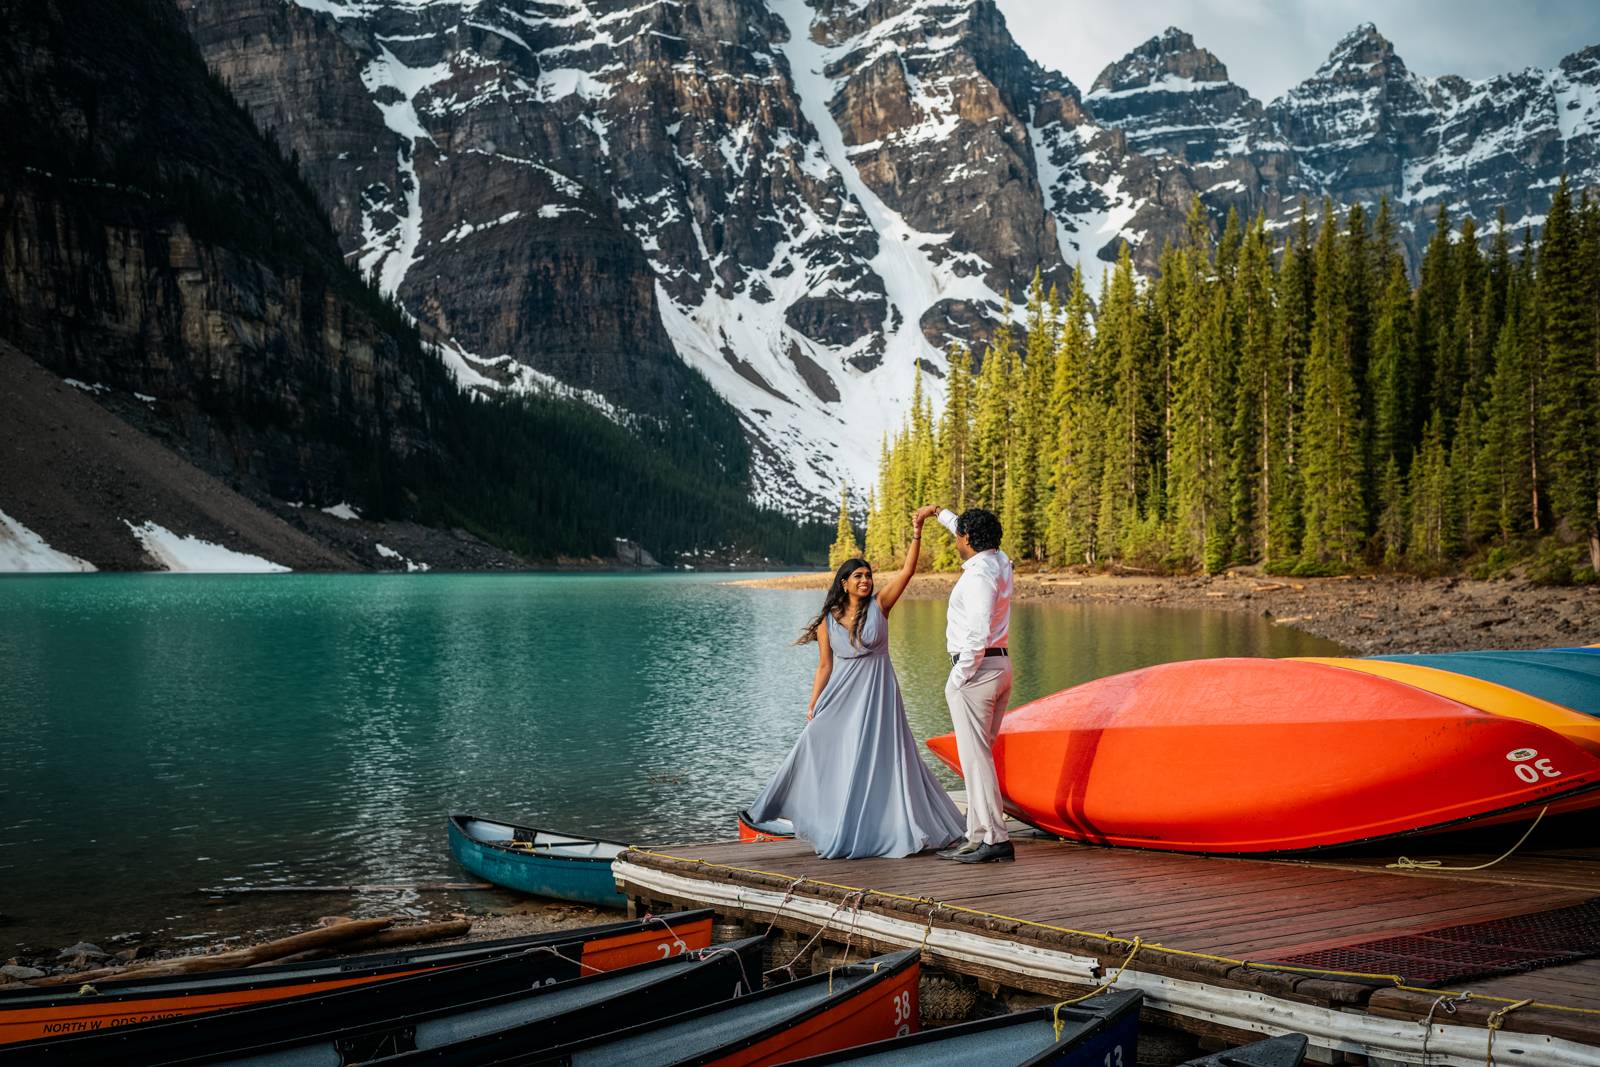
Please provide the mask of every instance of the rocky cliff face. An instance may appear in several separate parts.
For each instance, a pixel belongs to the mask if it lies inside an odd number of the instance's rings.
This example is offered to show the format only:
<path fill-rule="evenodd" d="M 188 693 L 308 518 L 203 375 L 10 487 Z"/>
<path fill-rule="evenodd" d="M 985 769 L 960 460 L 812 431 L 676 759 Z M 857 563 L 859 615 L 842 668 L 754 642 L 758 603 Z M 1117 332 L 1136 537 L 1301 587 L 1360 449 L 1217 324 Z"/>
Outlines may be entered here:
<path fill-rule="evenodd" d="M 554 169 L 473 141 L 406 142 L 411 75 L 361 68 L 381 100 L 379 130 L 363 112 L 326 102 L 326 144 L 335 157 L 376 132 L 403 138 L 363 153 L 382 161 L 327 201 L 364 235 L 347 252 L 367 260 L 373 282 L 408 280 L 424 235 L 440 231 L 427 287 L 414 290 L 432 345 L 390 300 L 348 266 L 321 201 L 302 177 L 297 153 L 264 137 L 218 75 L 209 73 L 184 19 L 168 0 L 40 0 L 3 8 L 0 57 L 0 339 L 87 391 L 249 496 L 291 505 L 354 502 L 371 521 L 404 519 L 457 530 L 457 544 L 489 539 L 532 557 L 611 555 L 624 536 L 657 557 L 798 559 L 820 547 L 820 535 L 750 505 L 746 446 L 736 415 L 673 351 L 655 301 L 656 281 L 614 201 Z M 120 517 L 142 522 L 156 504 L 108 458 L 108 472 L 33 472 L 59 499 L 78 483 L 137 509 L 102 518 L 121 539 Z M 419 211 L 418 166 L 432 153 L 469 156 L 458 187 L 438 189 L 435 202 L 455 220 L 432 231 Z M 474 358 L 451 332 L 530 337 L 572 384 L 506 358 Z M 555 384 L 512 403 L 463 391 L 461 379 L 490 392 L 531 379 Z M 604 402 L 600 389 L 615 387 L 639 402 L 603 416 L 552 391 Z M 290 65 L 305 93 L 340 66 Z M 542 228 L 496 243 L 527 212 Z M 0 511 L 21 490 L 0 466 Z M 493 288 L 503 307 L 468 300 L 475 287 Z M 290 19 L 252 23 L 321 32 Z M 463 72 L 460 92 L 490 92 Z M 476 251 L 467 257 L 451 246 L 471 237 Z M 79 466 L 94 448 L 72 450 Z"/>
<path fill-rule="evenodd" d="M 1219 220 L 1231 209 L 1288 227 L 1302 203 L 1392 200 L 1408 247 L 1426 242 L 1436 205 L 1537 225 L 1555 175 L 1565 168 L 1580 187 L 1594 182 L 1600 59 L 1591 48 L 1559 67 L 1479 82 L 1415 76 L 1371 25 L 1356 28 L 1305 83 L 1266 105 L 1230 81 L 1225 66 L 1184 31 L 1169 29 L 1108 66 L 1087 93 L 1028 59 L 991 0 L 180 0 L 203 52 L 253 114 L 292 148 L 331 212 L 346 253 L 435 333 L 461 379 L 485 388 L 529 389 L 557 382 L 618 415 L 669 418 L 700 372 L 737 412 L 753 445 L 755 498 L 793 511 L 828 510 L 840 480 L 870 485 L 881 435 L 899 425 L 920 367 L 936 397 L 950 340 L 981 345 L 1037 267 L 1054 284 L 1081 268 L 1097 276 L 1125 243 L 1149 270 L 1197 194 Z"/>
<path fill-rule="evenodd" d="M 332 281 L 342 266 L 318 207 L 205 72 L 172 12 L 135 2 L 87 15 L 71 5 L 45 4 L 9 24 L 0 79 L 0 141 L 9 146 L 0 191 L 0 334 L 62 375 L 145 396 L 163 412 L 186 450 L 214 470 L 288 499 L 339 499 L 351 486 L 350 450 L 381 440 L 401 458 L 427 445 L 426 383 L 441 381 L 432 361 L 405 357 L 389 334 Z M 226 174 L 216 170 L 217 157 L 231 161 Z"/>

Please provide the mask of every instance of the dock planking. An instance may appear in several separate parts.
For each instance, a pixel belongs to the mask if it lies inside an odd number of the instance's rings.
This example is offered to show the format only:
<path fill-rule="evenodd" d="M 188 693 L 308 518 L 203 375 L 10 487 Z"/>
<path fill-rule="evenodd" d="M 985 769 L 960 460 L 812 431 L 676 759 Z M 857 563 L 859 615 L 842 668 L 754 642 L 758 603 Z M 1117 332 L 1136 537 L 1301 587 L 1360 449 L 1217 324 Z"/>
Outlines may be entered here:
<path fill-rule="evenodd" d="M 875 913 L 931 930 L 960 929 L 1007 944 L 1032 945 L 1099 960 L 1101 976 L 1113 974 L 1138 937 L 1140 948 L 1129 972 L 1205 985 L 1222 996 L 1246 991 L 1381 1020 L 1408 1020 L 1419 1034 L 1430 1012 L 1441 1035 L 1478 1027 L 1474 1053 L 1453 1055 L 1444 1036 L 1422 1051 L 1433 1063 L 1483 1063 L 1491 1016 L 1513 1001 L 1534 1000 L 1495 1017 L 1497 1059 L 1519 1033 L 1548 1039 L 1518 1062 L 1600 1063 L 1600 960 L 1593 959 L 1468 983 L 1475 997 L 1440 1016 L 1440 990 L 1411 988 L 1388 977 L 1305 972 L 1269 966 L 1281 958 L 1450 927 L 1551 911 L 1600 897 L 1600 848 L 1526 847 L 1484 871 L 1457 871 L 1493 860 L 1508 842 L 1496 839 L 1412 839 L 1404 847 L 1414 856 L 1427 851 L 1443 868 L 1393 870 L 1394 845 L 1284 859 L 1203 856 L 1105 848 L 1019 834 L 1014 864 L 956 865 L 923 854 L 903 859 L 823 860 L 805 842 L 717 843 L 628 852 L 617 867 L 624 890 L 637 899 L 703 905 L 800 932 L 865 943 L 855 930 L 860 914 Z M 923 935 L 932 963 L 1003 986 L 1055 996 L 1072 993 L 1076 984 L 942 955 Z M 804 919 L 777 909 L 719 903 L 718 890 L 757 891 L 837 905 L 832 917 Z M 1157 1010 L 1154 1015 L 1204 1033 L 1227 1032 L 1226 1011 L 1206 1019 Z M 681 880 L 669 894 L 651 880 L 652 870 L 706 883 L 705 895 Z M 1357 1026 L 1343 1049 L 1361 1049 Z"/>

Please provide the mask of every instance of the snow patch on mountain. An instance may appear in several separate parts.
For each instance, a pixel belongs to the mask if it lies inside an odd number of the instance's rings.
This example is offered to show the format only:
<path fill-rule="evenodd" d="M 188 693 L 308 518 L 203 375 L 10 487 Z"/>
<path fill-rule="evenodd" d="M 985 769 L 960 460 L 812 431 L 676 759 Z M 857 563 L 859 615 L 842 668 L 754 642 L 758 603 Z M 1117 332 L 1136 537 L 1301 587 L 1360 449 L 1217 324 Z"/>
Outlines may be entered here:
<path fill-rule="evenodd" d="M 4 512 L 0 512 L 0 573 L 24 573 L 94 572 L 97 568 L 93 564 L 52 548 L 38 534 Z"/>

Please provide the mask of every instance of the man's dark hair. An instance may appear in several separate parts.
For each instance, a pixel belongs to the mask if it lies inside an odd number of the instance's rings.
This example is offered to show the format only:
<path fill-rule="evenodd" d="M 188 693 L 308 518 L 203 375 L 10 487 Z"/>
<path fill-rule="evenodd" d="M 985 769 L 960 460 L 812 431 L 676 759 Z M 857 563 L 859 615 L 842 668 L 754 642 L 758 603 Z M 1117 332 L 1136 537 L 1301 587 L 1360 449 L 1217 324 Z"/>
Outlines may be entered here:
<path fill-rule="evenodd" d="M 999 548 L 1002 537 L 1002 526 L 997 517 L 989 511 L 981 508 L 973 508 L 965 511 L 957 519 L 957 534 L 967 534 L 971 546 L 976 552 Z"/>

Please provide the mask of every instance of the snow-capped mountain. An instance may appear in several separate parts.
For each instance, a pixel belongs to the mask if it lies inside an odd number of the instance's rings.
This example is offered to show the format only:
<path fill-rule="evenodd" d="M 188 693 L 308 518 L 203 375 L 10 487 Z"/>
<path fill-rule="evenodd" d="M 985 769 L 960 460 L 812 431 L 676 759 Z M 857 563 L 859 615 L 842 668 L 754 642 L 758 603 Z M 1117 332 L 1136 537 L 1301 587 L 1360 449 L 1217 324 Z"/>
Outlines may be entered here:
<path fill-rule="evenodd" d="M 1145 270 L 1179 231 L 1194 194 L 1218 215 L 1264 211 L 1274 226 L 1293 223 L 1302 203 L 1391 200 L 1408 247 L 1425 243 L 1436 208 L 1536 225 L 1559 172 L 1586 187 L 1599 172 L 1600 48 L 1576 53 L 1556 68 L 1479 81 L 1416 77 L 1372 26 L 1357 27 L 1308 80 L 1266 105 L 1230 81 L 1225 66 L 1182 30 L 1170 29 L 1107 67 L 1087 93 L 1027 58 L 991 0 L 180 0 L 202 52 L 259 121 L 297 151 L 303 172 L 323 195 L 348 254 L 422 322 L 460 377 L 488 389 L 562 387 L 626 420 L 659 414 L 678 397 L 686 366 L 702 373 L 739 414 L 754 446 L 754 497 L 795 513 L 825 511 L 843 480 L 861 494 L 873 479 L 880 440 L 907 411 L 919 367 L 937 401 L 948 341 L 982 344 L 1037 268 L 1054 284 L 1081 268 L 1097 276 L 1125 242 Z"/>

